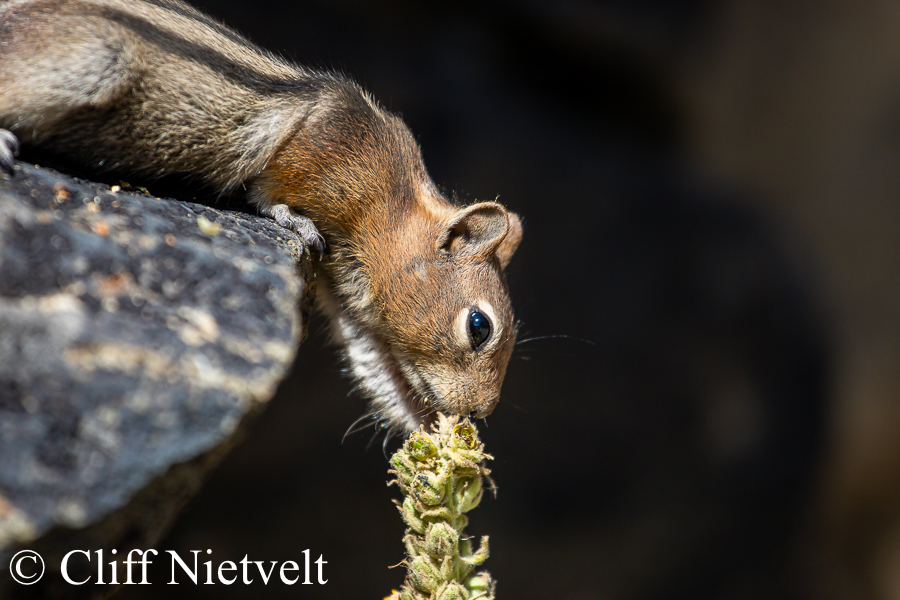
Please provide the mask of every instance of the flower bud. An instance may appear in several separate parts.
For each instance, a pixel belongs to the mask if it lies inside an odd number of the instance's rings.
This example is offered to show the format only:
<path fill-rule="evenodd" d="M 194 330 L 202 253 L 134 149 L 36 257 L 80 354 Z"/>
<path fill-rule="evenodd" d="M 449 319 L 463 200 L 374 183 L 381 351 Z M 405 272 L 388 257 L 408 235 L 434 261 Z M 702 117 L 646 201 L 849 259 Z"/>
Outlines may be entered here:
<path fill-rule="evenodd" d="M 463 477 L 469 477 L 479 474 L 479 464 L 483 458 L 481 454 L 475 451 L 465 450 L 455 450 L 447 448 L 445 453 L 450 460 L 453 468 L 457 475 Z"/>
<path fill-rule="evenodd" d="M 400 593 L 400 600 L 428 600 L 428 595 L 419 592 L 408 586 L 403 586 Z"/>
<path fill-rule="evenodd" d="M 413 559 L 409 567 L 409 578 L 413 586 L 418 590 L 427 594 L 433 593 L 437 588 L 441 581 L 441 575 L 439 569 L 432 564 L 429 560 L 422 556 L 418 556 Z"/>
<path fill-rule="evenodd" d="M 484 591 L 472 592 L 470 596 L 470 600 L 494 600 L 495 596 L 491 590 L 482 590 Z"/>
<path fill-rule="evenodd" d="M 432 521 L 441 521 L 450 522 L 454 521 L 454 515 L 452 511 L 445 506 L 439 506 L 439 507 L 427 509 L 420 512 L 420 515 L 423 520 Z"/>
<path fill-rule="evenodd" d="M 435 600 L 469 600 L 469 594 L 467 590 L 457 583 L 453 582 L 449 582 L 440 588 L 435 595 Z"/>
<path fill-rule="evenodd" d="M 438 447 L 429 435 L 420 430 L 411 434 L 405 445 L 407 451 L 413 459 L 423 462 L 428 459 L 438 455 Z"/>
<path fill-rule="evenodd" d="M 424 542 L 421 536 L 419 536 L 412 534 L 408 534 L 402 539 L 408 555 L 413 557 L 418 556 L 424 553 Z"/>
<path fill-rule="evenodd" d="M 406 497 L 402 505 L 398 507 L 401 513 L 402 519 L 411 530 L 421 535 L 425 533 L 427 525 L 421 518 L 417 510 L 416 510 L 414 501 L 410 497 Z"/>
<path fill-rule="evenodd" d="M 445 522 L 434 523 L 429 526 L 425 535 L 425 549 L 428 553 L 436 558 L 440 558 L 451 554 L 456 551 L 459 534 Z"/>
<path fill-rule="evenodd" d="M 466 580 L 466 587 L 469 590 L 471 598 L 483 598 L 493 591 L 494 584 L 490 574 L 486 571 L 482 571 L 473 575 Z"/>
<path fill-rule="evenodd" d="M 467 418 L 461 423 L 454 426 L 451 431 L 451 435 L 448 444 L 451 448 L 459 450 L 479 450 L 480 443 L 475 428 Z"/>
<path fill-rule="evenodd" d="M 483 492 L 482 479 L 480 475 L 470 479 L 458 481 L 455 490 L 457 507 L 460 513 L 467 512 L 479 505 Z"/>
<path fill-rule="evenodd" d="M 415 465 L 406 453 L 398 451 L 390 459 L 390 463 L 394 469 L 393 470 L 402 486 L 407 486 L 412 482 L 416 469 Z"/>
<path fill-rule="evenodd" d="M 410 484 L 410 487 L 417 498 L 425 505 L 433 506 L 441 504 L 445 498 L 447 483 L 449 479 L 449 473 L 446 471 L 435 473 L 431 471 L 421 470 L 414 478 Z"/>

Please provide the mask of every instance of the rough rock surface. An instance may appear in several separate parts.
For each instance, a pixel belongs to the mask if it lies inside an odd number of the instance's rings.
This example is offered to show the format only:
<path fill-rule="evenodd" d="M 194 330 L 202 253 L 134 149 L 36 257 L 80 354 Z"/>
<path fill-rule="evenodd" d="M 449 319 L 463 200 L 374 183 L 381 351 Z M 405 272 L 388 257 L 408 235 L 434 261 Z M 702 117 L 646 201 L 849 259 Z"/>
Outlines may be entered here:
<path fill-rule="evenodd" d="M 296 236 L 263 218 L 121 190 L 74 179 L 50 170 L 20 163 L 13 178 L 0 175 L 0 596 L 83 597 L 105 594 L 101 586 L 64 586 L 58 572 L 61 554 L 76 548 L 147 548 L 156 541 L 208 471 L 232 445 L 245 418 L 267 402 L 290 367 L 305 330 L 305 319 L 312 297 L 307 285 L 312 279 L 309 256 Z M 41 584 L 25 587 L 10 581 L 8 566 L 11 555 L 22 547 L 42 552 L 48 571 Z"/>

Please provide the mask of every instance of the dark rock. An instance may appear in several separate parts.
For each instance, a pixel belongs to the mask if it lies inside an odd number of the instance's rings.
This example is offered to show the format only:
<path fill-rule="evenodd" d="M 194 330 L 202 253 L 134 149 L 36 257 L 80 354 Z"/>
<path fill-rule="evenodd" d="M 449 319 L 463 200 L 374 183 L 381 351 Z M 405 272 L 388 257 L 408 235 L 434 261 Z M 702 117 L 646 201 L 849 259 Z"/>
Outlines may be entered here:
<path fill-rule="evenodd" d="M 309 258 L 297 236 L 262 218 L 179 201 L 160 199 L 77 180 L 47 169 L 21 164 L 12 178 L 0 177 L 0 597 L 27 594 L 37 597 L 86 597 L 108 593 L 100 586 L 65 585 L 58 572 L 62 555 L 72 549 L 151 548 L 206 474 L 233 445 L 244 422 L 270 399 L 295 358 L 312 298 L 306 283 L 314 281 Z M 11 582 L 7 563 L 20 547 L 40 551 L 49 570 L 40 584 L 27 587 Z"/>

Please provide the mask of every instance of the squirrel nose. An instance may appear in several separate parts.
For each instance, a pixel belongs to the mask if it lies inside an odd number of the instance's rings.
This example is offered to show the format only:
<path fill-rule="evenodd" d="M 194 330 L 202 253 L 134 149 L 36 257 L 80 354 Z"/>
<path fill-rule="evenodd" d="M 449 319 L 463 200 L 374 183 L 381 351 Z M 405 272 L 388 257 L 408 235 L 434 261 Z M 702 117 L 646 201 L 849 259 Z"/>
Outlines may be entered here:
<path fill-rule="evenodd" d="M 498 403 L 496 401 L 492 401 L 484 404 L 480 408 L 472 410 L 468 415 L 469 418 L 473 420 L 476 419 L 481 419 L 485 418 L 491 414 Z"/>

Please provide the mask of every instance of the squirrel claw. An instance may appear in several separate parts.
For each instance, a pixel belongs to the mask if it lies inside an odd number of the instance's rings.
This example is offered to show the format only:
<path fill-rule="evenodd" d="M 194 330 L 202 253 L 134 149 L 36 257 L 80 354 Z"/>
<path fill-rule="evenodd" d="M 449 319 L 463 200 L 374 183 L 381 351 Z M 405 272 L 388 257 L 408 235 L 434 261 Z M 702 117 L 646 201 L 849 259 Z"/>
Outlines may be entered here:
<path fill-rule="evenodd" d="M 297 233 L 306 247 L 310 249 L 314 248 L 319 254 L 320 260 L 324 259 L 325 249 L 325 240 L 311 220 L 307 217 L 293 213 L 285 203 L 260 207 L 260 213 L 264 216 L 271 218 L 279 225 Z"/>
<path fill-rule="evenodd" d="M 0 169 L 11 176 L 13 175 L 13 169 L 15 162 L 14 157 L 18 154 L 19 146 L 19 142 L 17 138 L 11 131 L 0 128 Z"/>

